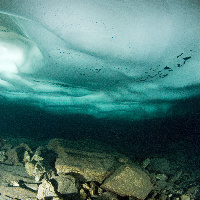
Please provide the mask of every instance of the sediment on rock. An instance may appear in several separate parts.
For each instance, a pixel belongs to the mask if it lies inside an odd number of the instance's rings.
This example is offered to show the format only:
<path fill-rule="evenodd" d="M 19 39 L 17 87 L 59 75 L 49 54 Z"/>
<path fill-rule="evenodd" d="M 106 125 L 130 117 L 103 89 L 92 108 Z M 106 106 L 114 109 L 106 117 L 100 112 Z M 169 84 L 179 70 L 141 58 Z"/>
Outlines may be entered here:
<path fill-rule="evenodd" d="M 87 146 L 83 148 L 78 145 L 78 141 L 68 141 L 60 139 L 52 139 L 47 146 L 40 146 L 33 152 L 25 143 L 13 148 L 0 148 L 4 151 L 5 158 L 0 161 L 0 199 L 13 199 L 28 200 L 26 199 L 37 200 L 49 199 L 56 200 L 129 200 L 135 199 L 144 200 L 165 200 L 176 197 L 179 200 L 191 200 L 197 198 L 199 189 L 197 185 L 191 183 L 192 180 L 186 179 L 183 171 L 175 171 L 176 167 L 172 166 L 170 162 L 165 158 L 148 158 L 140 164 L 132 162 L 128 157 L 118 153 L 111 148 L 103 146 L 100 151 L 100 145 L 92 150 L 96 143 L 91 141 L 82 142 Z M 192 175 L 198 177 L 198 171 Z M 11 157 L 11 152 L 14 152 Z"/>

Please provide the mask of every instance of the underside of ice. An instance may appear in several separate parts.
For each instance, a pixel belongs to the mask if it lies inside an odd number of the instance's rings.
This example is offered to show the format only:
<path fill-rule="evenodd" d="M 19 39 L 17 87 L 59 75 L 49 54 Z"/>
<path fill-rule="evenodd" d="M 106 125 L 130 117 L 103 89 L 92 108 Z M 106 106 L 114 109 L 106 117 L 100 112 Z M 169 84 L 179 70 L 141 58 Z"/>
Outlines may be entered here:
<path fill-rule="evenodd" d="M 181 1 L 163 0 L 154 1 L 120 0 L 105 0 L 101 1 L 95 0 L 82 1 L 76 0 L 41 1 L 37 0 L 2 0 L 0 6 L 0 102 L 22 104 L 35 106 L 48 111 L 60 114 L 88 114 L 97 117 L 135 119 L 161 117 L 192 112 L 192 98 L 198 99 L 200 94 L 200 36 L 200 5 L 198 0 L 185 0 Z"/>

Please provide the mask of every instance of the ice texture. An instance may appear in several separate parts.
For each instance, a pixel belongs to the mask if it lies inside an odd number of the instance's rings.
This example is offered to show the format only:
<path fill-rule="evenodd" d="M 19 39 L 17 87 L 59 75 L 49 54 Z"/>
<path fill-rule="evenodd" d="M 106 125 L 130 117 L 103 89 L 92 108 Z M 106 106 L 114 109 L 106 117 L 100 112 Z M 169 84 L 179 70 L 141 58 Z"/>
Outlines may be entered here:
<path fill-rule="evenodd" d="M 199 98 L 200 92 L 199 88 L 200 80 L 200 4 L 198 0 L 184 0 L 180 1 L 166 0 L 147 1 L 143 0 L 88 0 L 84 1 L 76 0 L 1 0 L 0 6 L 0 103 L 10 102 L 35 106 L 50 112 L 54 112 L 58 114 L 68 114 L 73 113 L 94 115 L 94 117 L 117 118 L 131 119 L 131 120 L 166 116 L 186 113 L 191 111 L 191 98 Z"/>

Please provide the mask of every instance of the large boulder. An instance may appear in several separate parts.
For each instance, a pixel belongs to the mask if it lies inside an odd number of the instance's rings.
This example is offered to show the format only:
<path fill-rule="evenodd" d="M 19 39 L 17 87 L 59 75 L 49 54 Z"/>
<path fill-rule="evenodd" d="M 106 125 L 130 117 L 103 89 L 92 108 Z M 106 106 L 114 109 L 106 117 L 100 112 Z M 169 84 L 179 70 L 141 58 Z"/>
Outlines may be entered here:
<path fill-rule="evenodd" d="M 54 179 L 57 183 L 57 192 L 63 195 L 68 195 L 66 194 L 70 195 L 77 194 L 79 193 L 78 189 L 78 185 L 76 184 L 76 180 L 73 176 L 67 175 L 65 176 L 58 176 L 54 177 Z"/>
<path fill-rule="evenodd" d="M 112 192 L 116 193 L 121 196 L 129 196 L 137 198 L 142 200 L 146 198 L 153 188 L 152 183 L 151 185 L 150 177 L 139 167 L 132 164 L 132 165 L 127 164 L 121 166 L 116 170 L 114 174 L 113 174 L 108 178 L 107 178 L 101 186 L 102 188 Z"/>
<path fill-rule="evenodd" d="M 102 183 L 104 179 L 113 173 L 117 167 L 121 164 L 119 160 L 128 160 L 126 157 L 119 154 L 104 145 L 104 146 L 98 144 L 90 141 L 83 141 L 83 143 L 79 142 L 68 141 L 60 139 L 53 139 L 48 143 L 48 148 L 54 150 L 57 154 L 57 158 L 55 163 L 55 167 L 57 171 L 58 175 L 73 174 L 80 179 L 79 180 L 84 182 L 91 181 L 96 181 Z M 120 159 L 122 157 L 125 159 Z"/>
<path fill-rule="evenodd" d="M 80 200 L 80 186 L 77 182 L 77 181 L 73 176 L 69 175 L 64 175 L 66 176 L 55 176 L 52 178 L 52 182 L 54 182 L 56 186 L 56 190 L 60 197 L 63 197 L 63 199 L 72 200 Z"/>
<path fill-rule="evenodd" d="M 103 156 L 96 154 L 98 155 L 82 155 L 84 154 L 71 153 L 63 152 L 57 160 L 56 159 L 55 167 L 59 175 L 66 174 L 80 174 L 79 179 L 85 182 L 90 181 L 96 181 L 100 183 L 108 176 L 112 173 L 113 173 L 118 163 L 117 162 L 112 156 L 105 155 Z"/>

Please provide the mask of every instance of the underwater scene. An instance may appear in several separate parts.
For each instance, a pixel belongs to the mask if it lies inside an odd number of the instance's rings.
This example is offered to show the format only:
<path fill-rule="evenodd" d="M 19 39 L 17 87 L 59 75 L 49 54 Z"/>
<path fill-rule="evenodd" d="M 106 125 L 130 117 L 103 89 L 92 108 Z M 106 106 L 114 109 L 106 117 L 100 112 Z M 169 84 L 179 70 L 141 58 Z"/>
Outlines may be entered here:
<path fill-rule="evenodd" d="M 200 34 L 200 0 L 84 0 L 1 0 L 0 5 L 0 200 L 200 200 Z"/>

